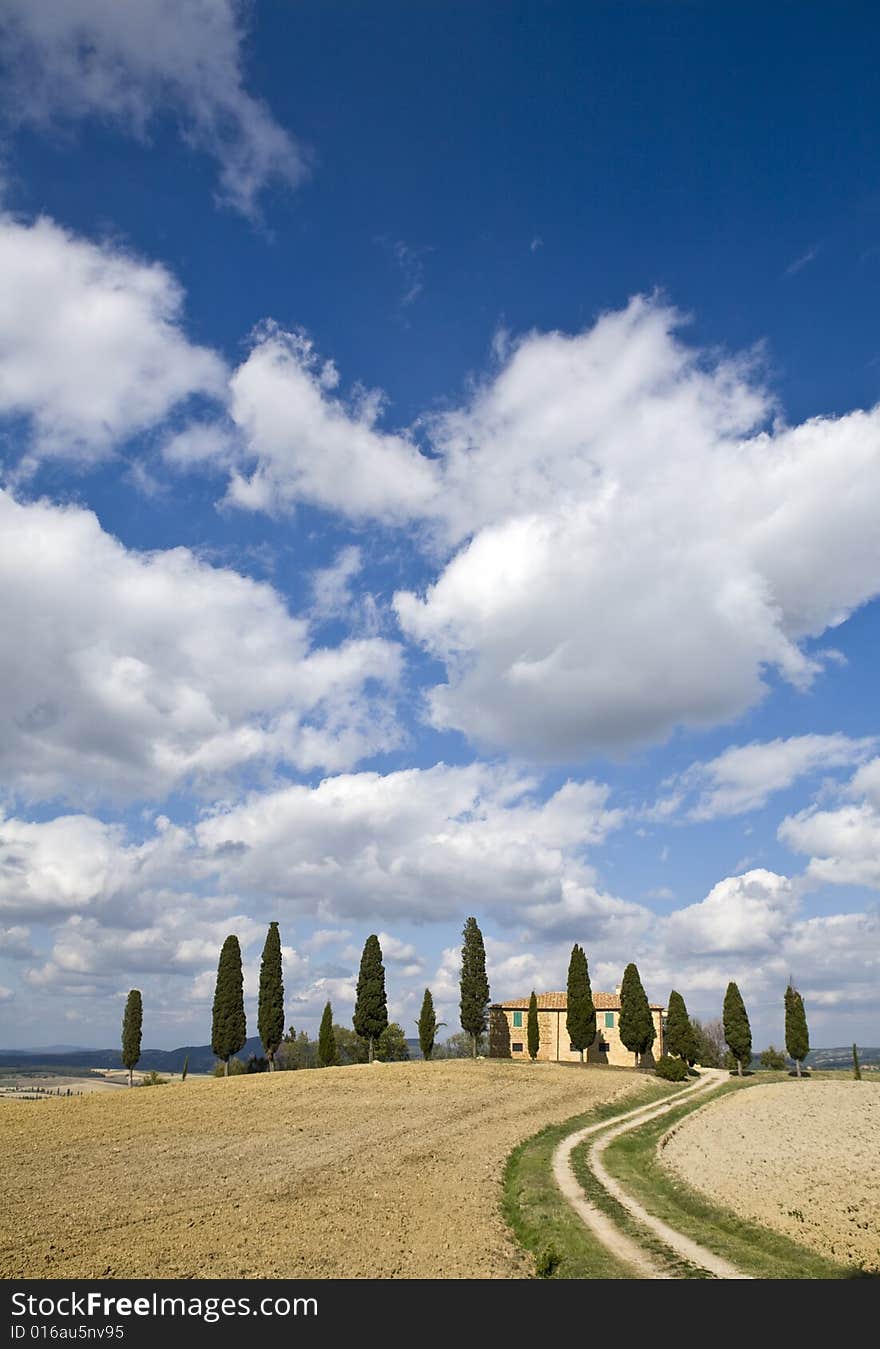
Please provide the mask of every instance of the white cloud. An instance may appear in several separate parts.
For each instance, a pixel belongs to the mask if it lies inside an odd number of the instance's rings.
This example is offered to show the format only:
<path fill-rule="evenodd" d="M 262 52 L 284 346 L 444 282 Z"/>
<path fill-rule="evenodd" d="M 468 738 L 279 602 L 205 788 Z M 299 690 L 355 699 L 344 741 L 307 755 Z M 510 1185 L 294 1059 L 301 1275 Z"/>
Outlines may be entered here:
<path fill-rule="evenodd" d="M 318 951 L 329 945 L 340 945 L 352 936 L 351 929 L 317 929 L 304 944 L 310 951 Z"/>
<path fill-rule="evenodd" d="M 96 917 L 73 915 L 57 932 L 50 959 L 51 968 L 62 976 L 117 976 L 121 970 L 131 973 L 193 973 L 206 964 L 213 966 L 215 978 L 220 948 L 228 932 L 236 932 L 243 948 L 263 935 L 263 926 L 242 913 L 207 919 L 199 913 L 197 906 L 161 909 L 154 914 L 152 922 L 128 929 L 103 926 Z M 254 992 L 256 984 L 252 978 L 249 991 Z"/>
<path fill-rule="evenodd" d="M 299 501 L 330 509 L 355 519 L 378 518 L 401 523 L 422 513 L 437 489 L 432 465 L 405 436 L 386 434 L 375 428 L 383 400 L 378 394 L 360 390 L 347 402 L 334 392 L 340 379 L 332 362 L 319 362 L 309 339 L 266 324 L 248 358 L 232 376 L 230 414 L 243 439 L 242 458 L 256 460 L 256 468 L 233 473 L 227 499 L 236 506 L 273 513 L 290 509 Z"/>
<path fill-rule="evenodd" d="M 836 768 L 851 766 L 868 756 L 876 743 L 876 737 L 853 739 L 841 734 L 821 735 L 810 734 L 730 747 L 711 761 L 695 764 L 672 782 L 673 802 L 684 792 L 700 791 L 699 799 L 688 811 L 689 819 L 706 820 L 746 813 L 763 807 L 771 794 L 788 788 L 802 776 Z"/>
<path fill-rule="evenodd" d="M 431 691 L 428 710 L 434 726 L 461 729 L 472 741 L 544 759 L 566 760 L 662 740 L 678 725 L 702 728 L 732 719 L 761 699 L 770 668 L 797 688 L 807 688 L 823 664 L 805 645 L 880 592 L 880 410 L 760 430 L 773 408 L 747 365 L 686 348 L 672 333 L 678 316 L 658 304 L 638 299 L 581 335 L 529 334 L 466 407 L 434 420 L 430 437 L 443 465 L 443 495 L 431 505 L 458 551 L 423 597 L 403 590 L 395 599 L 403 630 L 447 666 L 448 681 Z"/>
<path fill-rule="evenodd" d="M 32 958 L 34 953 L 30 945 L 30 928 L 20 925 L 5 928 L 0 928 L 0 957 L 11 959 L 27 959 Z M 2 824 L 0 824 L 0 896 L 4 885 L 4 863 L 2 850 L 3 846 Z M 0 911 L 4 907 L 0 899 Z"/>
<path fill-rule="evenodd" d="M 534 782 L 482 763 L 454 769 L 441 764 L 429 769 L 343 775 L 324 780 L 315 788 L 296 785 L 249 798 L 245 803 L 207 816 L 194 831 L 207 865 L 216 858 L 217 882 L 228 891 L 279 895 L 320 920 L 375 917 L 441 921 L 460 914 L 463 894 L 476 895 L 484 909 L 534 914 L 548 924 L 556 911 L 579 902 L 583 921 L 605 921 L 601 898 L 584 903 L 593 875 L 582 859 L 583 849 L 601 842 L 621 821 L 622 813 L 606 806 L 608 789 L 592 782 L 568 783 L 542 804 L 529 798 Z"/>
<path fill-rule="evenodd" d="M 621 814 L 606 805 L 607 789 L 593 782 L 569 783 L 543 803 L 529 797 L 533 782 L 487 764 L 452 769 L 441 764 L 426 770 L 339 775 L 312 787 L 298 784 L 252 796 L 232 807 L 216 807 L 192 827 L 176 826 L 160 815 L 143 841 L 131 841 L 123 827 L 79 814 L 38 822 L 11 817 L 0 821 L 0 909 L 11 921 L 26 914 L 32 921 L 68 919 L 70 931 L 83 932 L 86 920 L 110 929 L 151 931 L 170 962 L 199 964 L 235 903 L 224 896 L 248 897 L 248 909 L 263 908 L 271 896 L 286 924 L 297 911 L 312 919 L 344 913 L 363 921 L 385 916 L 437 923 L 460 914 L 463 893 L 478 897 L 481 906 L 549 931 L 555 917 L 597 930 L 644 911 L 596 892 L 582 852 L 619 826 Z M 413 966 L 422 959 L 416 946 L 385 928 L 380 939 L 391 963 Z M 351 928 L 320 927 L 306 945 L 311 952 L 349 939 Z M 186 933 L 186 913 L 195 910 L 201 927 Z M 175 955 L 166 955 L 173 937 Z"/>
<path fill-rule="evenodd" d="M 14 991 L 5 986 L 0 985 L 0 1002 L 4 1002 L 12 1000 L 14 996 Z"/>
<path fill-rule="evenodd" d="M 177 404 L 194 394 L 223 396 L 226 367 L 215 353 L 189 343 L 181 331 L 182 291 L 171 275 L 159 264 L 142 262 L 112 244 L 97 245 L 75 236 L 43 216 L 30 225 L 0 214 L 0 263 L 5 281 L 0 296 L 0 415 L 26 418 L 31 429 L 29 456 L 64 456 L 87 462 L 102 458 L 126 438 L 162 420 Z"/>
<path fill-rule="evenodd" d="M 661 940 L 668 950 L 678 955 L 698 954 L 702 958 L 714 958 L 720 955 L 740 957 L 770 951 L 789 930 L 799 902 L 797 891 L 790 878 L 762 869 L 756 869 L 739 876 L 728 877 L 717 883 L 703 901 L 675 911 L 660 921 Z"/>
<path fill-rule="evenodd" d="M 124 865 L 120 856 L 122 830 L 90 817 L 80 815 L 60 817 L 40 824 L 14 819 L 0 820 L 0 912 L 35 919 L 39 917 L 84 910 L 109 891 L 122 876 Z"/>
<path fill-rule="evenodd" d="M 400 735 L 387 697 L 400 675 L 400 647 L 379 639 L 350 640 L 335 648 L 313 649 L 306 622 L 291 617 L 277 591 L 229 570 L 209 567 L 184 548 L 146 554 L 130 551 L 104 532 L 92 512 L 42 503 L 21 504 L 0 491 L 0 587 L 4 596 L 4 621 L 0 635 L 0 678 L 5 692 L 0 712 L 0 769 L 5 783 L 28 799 L 144 796 L 154 799 L 185 783 L 214 783 L 243 766 L 289 762 L 302 769 L 347 767 L 362 756 L 397 744 Z M 366 694 L 368 680 L 380 691 Z"/>
<path fill-rule="evenodd" d="M 221 199 L 250 217 L 256 213 L 258 196 L 273 180 L 293 187 L 305 176 L 305 158 L 293 138 L 274 121 L 265 105 L 246 91 L 242 66 L 242 5 L 236 0 L 38 0 L 5 0 L 0 25 L 0 41 L 5 62 L 6 112 L 13 122 L 37 125 L 92 116 L 115 123 L 143 140 L 158 115 L 175 114 L 186 144 L 219 160 Z"/>
<path fill-rule="evenodd" d="M 806 883 L 814 885 L 829 884 L 864 886 L 880 889 L 880 755 L 859 768 L 849 783 L 839 790 L 839 796 L 849 799 L 836 808 L 822 809 L 816 804 L 784 819 L 778 829 L 778 838 L 794 851 L 811 857 L 804 876 Z"/>
<path fill-rule="evenodd" d="M 362 569 L 361 549 L 356 546 L 349 546 L 340 550 L 332 564 L 328 567 L 315 570 L 312 574 L 313 612 L 316 618 L 325 619 L 345 616 L 351 608 L 353 601 L 350 582 Z"/>

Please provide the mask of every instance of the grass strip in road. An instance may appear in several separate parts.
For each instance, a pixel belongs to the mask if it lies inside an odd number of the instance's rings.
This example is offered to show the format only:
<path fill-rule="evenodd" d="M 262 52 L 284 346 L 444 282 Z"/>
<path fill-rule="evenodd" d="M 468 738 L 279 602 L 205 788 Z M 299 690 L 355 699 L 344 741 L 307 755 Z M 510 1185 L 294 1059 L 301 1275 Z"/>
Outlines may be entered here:
<path fill-rule="evenodd" d="M 611 1220 L 618 1229 L 668 1272 L 667 1277 L 675 1279 L 707 1279 L 712 1277 L 707 1271 L 689 1262 L 666 1245 L 652 1232 L 641 1225 L 604 1187 L 595 1175 L 590 1165 L 589 1150 L 595 1139 L 590 1138 L 573 1150 L 571 1161 L 575 1175 L 587 1199 Z M 635 1277 L 630 1269 L 626 1277 Z"/>
<path fill-rule="evenodd" d="M 754 1082 L 724 1086 L 707 1102 L 696 1099 L 615 1139 L 605 1150 L 602 1158 L 608 1170 L 644 1208 L 673 1228 L 723 1257 L 754 1278 L 777 1279 L 837 1279 L 854 1277 L 856 1272 L 803 1247 L 783 1235 L 746 1220 L 706 1199 L 661 1164 L 656 1151 L 662 1137 L 697 1108 L 712 1109 L 715 1101 L 731 1091 L 750 1089 Z M 590 1198 L 594 1198 L 585 1178 L 589 1173 L 585 1143 L 572 1155 L 576 1173 Z M 632 1234 L 648 1247 L 647 1236 L 638 1229 Z"/>
<path fill-rule="evenodd" d="M 557 1144 L 576 1130 L 604 1120 L 612 1120 L 623 1113 L 669 1096 L 674 1091 L 657 1079 L 649 1079 L 637 1091 L 618 1100 L 599 1106 L 587 1113 L 550 1126 L 519 1144 L 508 1157 L 504 1170 L 502 1208 L 503 1216 L 521 1246 L 534 1256 L 536 1275 L 561 1279 L 627 1279 L 633 1277 L 630 1267 L 613 1256 L 592 1234 L 558 1189 L 552 1171 L 552 1155 Z"/>

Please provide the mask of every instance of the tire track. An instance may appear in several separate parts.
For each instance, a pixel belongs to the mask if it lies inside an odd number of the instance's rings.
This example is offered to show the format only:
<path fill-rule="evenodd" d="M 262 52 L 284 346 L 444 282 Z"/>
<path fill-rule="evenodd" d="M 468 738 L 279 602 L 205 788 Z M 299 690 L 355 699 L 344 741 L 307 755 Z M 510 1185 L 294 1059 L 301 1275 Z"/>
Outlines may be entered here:
<path fill-rule="evenodd" d="M 565 1199 L 602 1244 L 618 1259 L 632 1267 L 636 1277 L 655 1279 L 673 1278 L 668 1267 L 622 1230 L 609 1216 L 587 1198 L 574 1172 L 571 1159 L 574 1149 L 589 1138 L 600 1135 L 589 1149 L 588 1158 L 594 1175 L 605 1190 L 640 1225 L 650 1231 L 681 1258 L 718 1278 L 743 1279 L 748 1277 L 727 1261 L 680 1233 L 644 1209 L 607 1170 L 602 1160 L 603 1152 L 615 1138 L 677 1108 L 683 1100 L 707 1094 L 729 1080 L 727 1072 L 705 1068 L 699 1081 L 659 1104 L 654 1102 L 624 1113 L 612 1121 L 605 1120 L 575 1131 L 557 1145 L 552 1158 L 553 1175 Z"/>

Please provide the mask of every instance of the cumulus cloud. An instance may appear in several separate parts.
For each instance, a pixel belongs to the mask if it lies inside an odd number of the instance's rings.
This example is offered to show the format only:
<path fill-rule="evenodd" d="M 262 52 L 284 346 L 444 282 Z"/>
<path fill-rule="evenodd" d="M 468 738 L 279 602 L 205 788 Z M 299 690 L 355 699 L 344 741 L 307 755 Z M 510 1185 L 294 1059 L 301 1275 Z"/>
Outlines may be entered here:
<path fill-rule="evenodd" d="M 0 587 L 4 595 L 4 621 L 0 638 L 0 678 L 5 692 L 0 714 L 0 766 L 5 784 L 30 799 L 103 795 L 156 798 L 185 783 L 214 783 L 242 767 L 288 762 L 302 769 L 348 767 L 360 757 L 397 744 L 400 735 L 388 698 L 400 675 L 400 647 L 380 639 L 349 640 L 334 648 L 313 648 L 306 621 L 291 617 L 277 591 L 228 569 L 208 567 L 185 548 L 143 554 L 128 550 L 102 529 L 92 512 L 37 503 L 22 504 L 0 491 Z"/>
<path fill-rule="evenodd" d="M 433 725 L 460 729 L 474 741 L 557 761 L 664 739 L 677 726 L 704 727 L 734 718 L 763 697 L 768 668 L 798 688 L 809 687 L 823 663 L 806 645 L 880 591 L 880 410 L 762 430 L 773 408 L 746 363 L 713 359 L 684 345 L 675 337 L 676 313 L 658 304 L 638 299 L 579 336 L 528 335 L 466 407 L 435 421 L 432 441 L 444 461 L 443 513 L 448 537 L 466 540 L 424 596 L 402 591 L 394 603 L 404 631 L 447 665 L 448 681 L 431 691 L 428 708 Z"/>
<path fill-rule="evenodd" d="M 721 954 L 740 956 L 767 952 L 788 930 L 799 903 L 797 891 L 789 878 L 763 869 L 757 869 L 720 881 L 700 903 L 679 909 L 661 921 L 662 941 L 669 950 L 678 953 L 714 957 Z"/>
<path fill-rule="evenodd" d="M 383 433 L 375 426 L 384 401 L 378 393 L 360 390 L 348 401 L 336 393 L 340 376 L 331 362 L 320 362 L 310 341 L 304 335 L 287 333 L 270 324 L 261 329 L 252 352 L 231 378 L 230 414 L 243 441 L 242 461 L 252 460 L 256 466 L 233 473 L 227 499 L 236 506 L 273 513 L 288 510 L 300 501 L 336 511 L 356 520 L 375 518 L 401 523 L 421 514 L 437 489 L 433 467 L 407 436 Z"/>
<path fill-rule="evenodd" d="M 703 728 L 730 721 L 762 700 L 771 672 L 803 691 L 838 654 L 814 643 L 880 592 L 880 409 L 786 426 L 759 380 L 754 360 L 727 358 L 686 345 L 679 336 L 680 314 L 641 296 L 580 334 L 536 333 L 503 344 L 491 375 L 459 406 L 421 419 L 412 433 L 382 429 L 383 396 L 375 391 L 341 397 L 336 366 L 318 358 L 308 338 L 267 325 L 232 380 L 225 431 L 202 432 L 177 458 L 227 468 L 227 503 L 277 514 L 303 501 L 353 520 L 412 526 L 438 576 L 423 592 L 399 590 L 393 606 L 403 633 L 446 667 L 447 679 L 427 693 L 427 715 L 435 728 L 460 730 L 476 745 L 560 763 L 662 741 L 677 727 Z"/>
<path fill-rule="evenodd" d="M 28 959 L 33 957 L 33 951 L 30 944 L 30 929 L 22 925 L 17 925 L 4 928 L 0 928 L 0 956 L 7 959 Z M 0 859 L 0 878 L 3 874 L 3 861 Z M 0 879 L 0 887 L 4 881 Z"/>
<path fill-rule="evenodd" d="M 368 919 L 402 917 L 421 924 L 459 916 L 464 893 L 478 893 L 488 909 L 517 912 L 521 920 L 549 925 L 554 907 L 594 929 L 622 912 L 620 902 L 591 891 L 592 872 L 582 853 L 620 825 L 621 813 L 607 806 L 608 789 L 594 782 L 568 783 L 543 803 L 530 795 L 534 782 L 482 763 L 454 769 L 441 764 L 427 770 L 337 775 L 313 787 L 294 785 L 251 795 L 235 806 L 213 808 L 192 826 L 175 825 L 160 815 L 143 841 L 132 841 L 122 826 L 83 815 L 63 815 L 44 822 L 10 817 L 0 822 L 0 909 L 12 920 L 27 913 L 33 921 L 67 918 L 81 926 L 86 918 L 110 927 L 182 932 L 188 907 L 225 924 L 230 906 L 224 895 L 248 896 L 250 908 L 280 901 L 286 922 L 298 911 L 319 922 L 322 913 Z M 381 939 L 389 961 L 410 966 L 421 960 L 417 947 L 385 928 Z M 311 951 L 348 939 L 351 928 L 319 927 L 308 945 Z M 199 944 L 179 949 L 175 959 L 197 961 L 208 952 Z"/>
<path fill-rule="evenodd" d="M 822 809 L 815 804 L 783 820 L 778 829 L 778 838 L 794 851 L 810 858 L 806 872 L 806 880 L 813 883 L 865 886 L 880 890 L 880 756 L 862 766 L 840 793 L 848 799 L 835 808 Z"/>
<path fill-rule="evenodd" d="M 293 138 L 275 122 L 265 104 L 246 91 L 242 59 L 242 6 L 239 0 L 39 0 L 6 0 L 0 18 L 0 54 L 3 64 L 6 115 L 15 123 L 42 126 L 91 116 L 115 123 L 143 141 L 157 116 L 174 114 L 184 140 L 193 149 L 207 153 L 220 162 L 220 198 L 249 217 L 256 214 L 258 195 L 272 182 L 295 186 L 306 172 L 305 156 Z"/>
<path fill-rule="evenodd" d="M 622 813 L 607 806 L 608 789 L 594 782 L 568 783 L 542 804 L 530 797 L 535 782 L 483 763 L 456 768 L 440 764 L 427 770 L 411 769 L 387 774 L 361 773 L 329 777 L 314 788 L 296 785 L 251 797 L 242 804 L 209 815 L 195 826 L 195 836 L 207 863 L 214 857 L 223 889 L 281 896 L 321 921 L 363 917 L 437 922 L 460 915 L 463 894 L 477 895 L 488 910 L 533 910 L 546 922 L 577 893 L 589 892 L 593 873 L 582 857 L 584 848 L 600 843 L 622 821 Z M 601 900 L 596 899 L 594 921 L 603 921 Z"/>
<path fill-rule="evenodd" d="M 140 261 L 112 244 L 98 245 L 77 237 L 43 216 L 30 225 L 0 214 L 0 265 L 5 279 L 0 298 L 0 415 L 25 419 L 30 429 L 27 465 L 37 456 L 70 457 L 87 463 L 100 459 L 129 437 L 162 420 L 175 406 L 192 395 L 223 396 L 226 370 L 217 354 L 188 342 L 181 329 L 183 293 L 174 279 L 162 265 Z"/>
<path fill-rule="evenodd" d="M 668 784 L 673 795 L 660 804 L 662 809 L 667 800 L 673 810 L 683 796 L 695 791 L 699 793 L 697 801 L 686 811 L 691 820 L 707 820 L 746 813 L 763 807 L 772 794 L 790 787 L 803 776 L 842 767 L 848 767 L 868 757 L 876 743 L 876 737 L 853 739 L 841 734 L 822 735 L 809 734 L 728 748 L 711 761 L 695 764 Z"/>

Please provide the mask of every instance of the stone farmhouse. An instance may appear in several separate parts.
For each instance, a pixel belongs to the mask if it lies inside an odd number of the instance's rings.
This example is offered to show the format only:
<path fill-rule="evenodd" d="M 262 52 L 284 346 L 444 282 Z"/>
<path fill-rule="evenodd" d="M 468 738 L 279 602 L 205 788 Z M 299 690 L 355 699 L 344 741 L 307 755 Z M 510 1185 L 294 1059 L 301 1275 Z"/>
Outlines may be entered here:
<path fill-rule="evenodd" d="M 495 1004 L 489 1010 L 489 1056 L 528 1061 L 527 1034 L 527 1013 L 530 1000 L 526 997 Z M 539 1037 L 538 1061 L 579 1062 L 580 1054 L 570 1044 L 566 1027 L 567 996 L 565 992 L 537 993 Z M 614 993 L 593 992 L 592 996 L 597 1018 L 597 1034 L 593 1045 L 585 1056 L 588 1062 L 635 1067 L 635 1057 L 621 1042 L 619 1032 L 620 990 Z M 650 1003 L 656 1038 L 651 1052 L 642 1057 L 642 1064 L 651 1065 L 664 1051 L 664 1022 L 665 1006 Z"/>

